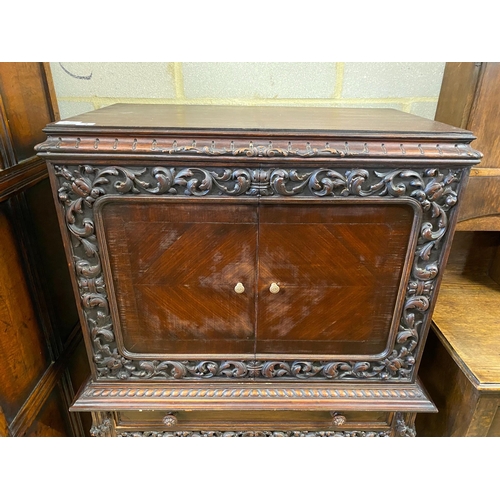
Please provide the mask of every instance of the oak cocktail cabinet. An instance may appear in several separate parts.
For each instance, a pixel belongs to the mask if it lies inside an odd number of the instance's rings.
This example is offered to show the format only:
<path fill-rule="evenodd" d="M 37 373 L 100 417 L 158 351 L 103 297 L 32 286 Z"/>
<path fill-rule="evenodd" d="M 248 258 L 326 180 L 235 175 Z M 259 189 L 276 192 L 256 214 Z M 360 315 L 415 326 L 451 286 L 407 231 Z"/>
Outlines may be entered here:
<path fill-rule="evenodd" d="M 415 413 L 436 411 L 419 380 L 417 372 L 457 216 L 457 206 L 471 166 L 478 163 L 481 155 L 469 146 L 474 137 L 470 132 L 394 110 L 314 108 L 141 105 L 118 104 L 46 126 L 47 140 L 36 149 L 47 161 L 91 367 L 92 376 L 77 395 L 71 410 L 93 412 L 92 434 L 110 436 L 413 436 Z"/>

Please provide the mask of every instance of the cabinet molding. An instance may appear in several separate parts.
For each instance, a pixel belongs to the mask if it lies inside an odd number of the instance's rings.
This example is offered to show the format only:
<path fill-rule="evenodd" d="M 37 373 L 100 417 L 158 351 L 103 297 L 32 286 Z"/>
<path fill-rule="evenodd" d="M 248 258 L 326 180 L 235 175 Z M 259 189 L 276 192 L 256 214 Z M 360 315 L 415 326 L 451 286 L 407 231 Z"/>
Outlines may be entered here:
<path fill-rule="evenodd" d="M 455 144 L 445 143 L 441 144 L 428 141 L 417 143 L 386 140 L 382 141 L 367 140 L 363 141 L 294 141 L 243 141 L 236 137 L 215 141 L 208 141 L 200 137 L 170 140 L 163 138 L 136 138 L 122 137 L 114 139 L 104 136 L 86 136 L 80 134 L 71 136 L 57 137 L 51 134 L 45 142 L 36 147 L 40 154 L 57 151 L 59 155 L 69 158 L 87 153 L 95 155 L 117 154 L 125 155 L 129 158 L 143 159 L 144 157 L 165 159 L 165 155 L 184 157 L 214 157 L 258 159 L 263 158 L 282 158 L 293 159 L 311 158 L 326 159 L 337 158 L 354 159 L 361 161 L 372 158 L 380 158 L 401 159 L 410 161 L 416 159 L 470 159 L 479 158 L 480 154 L 469 145 L 459 142 Z M 56 134 L 60 131 L 53 126 L 52 133 Z M 59 122 L 63 124 L 72 122 Z"/>

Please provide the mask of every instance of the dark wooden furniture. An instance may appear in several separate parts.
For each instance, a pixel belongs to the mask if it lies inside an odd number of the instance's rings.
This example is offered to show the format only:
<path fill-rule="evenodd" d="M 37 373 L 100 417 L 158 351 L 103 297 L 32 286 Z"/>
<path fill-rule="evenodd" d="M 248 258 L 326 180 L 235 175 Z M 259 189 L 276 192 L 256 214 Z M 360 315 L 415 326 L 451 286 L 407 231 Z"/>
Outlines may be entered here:
<path fill-rule="evenodd" d="M 470 168 L 481 156 L 469 146 L 474 137 L 467 131 L 392 110 L 297 108 L 257 108 L 119 104 L 46 126 L 47 140 L 36 149 L 47 160 L 92 372 L 73 404 L 72 411 L 93 411 L 93 435 L 145 436 L 198 435 L 319 435 L 323 436 L 414 435 L 414 414 L 436 410 L 416 375 L 457 216 L 457 203 Z"/>
<path fill-rule="evenodd" d="M 457 230 L 472 231 L 500 231 L 500 63 L 446 63 L 435 119 L 440 122 L 470 130 L 477 136 L 473 146 L 484 154 L 480 167 L 472 168 L 468 185 L 459 214 Z"/>
<path fill-rule="evenodd" d="M 42 129 L 47 122 L 58 118 L 57 106 L 54 96 L 49 67 L 41 63 L 0 63 L 0 358 L 0 436 L 67 436 L 84 435 L 84 430 L 89 424 L 84 414 L 69 414 L 68 409 L 77 388 L 88 375 L 89 370 L 74 302 L 71 298 L 71 283 L 67 268 L 64 264 L 64 251 L 59 232 L 56 228 L 57 221 L 45 161 L 35 156 L 34 146 L 45 138 Z"/>
<path fill-rule="evenodd" d="M 449 262 L 433 317 L 433 323 L 421 366 L 421 376 L 439 410 L 437 415 L 418 415 L 417 428 L 421 436 L 500 436 L 500 232 L 457 232 L 455 237 Z"/>
<path fill-rule="evenodd" d="M 470 181 L 465 191 L 455 238 L 433 319 L 432 333 L 424 355 L 420 374 L 439 410 L 437 416 L 420 415 L 417 419 L 417 428 L 421 436 L 500 436 L 500 321 L 498 313 L 500 309 L 500 110 L 500 63 L 447 63 L 435 119 L 452 125 L 469 127 L 479 138 L 473 144 L 485 154 L 480 168 L 472 168 Z"/>

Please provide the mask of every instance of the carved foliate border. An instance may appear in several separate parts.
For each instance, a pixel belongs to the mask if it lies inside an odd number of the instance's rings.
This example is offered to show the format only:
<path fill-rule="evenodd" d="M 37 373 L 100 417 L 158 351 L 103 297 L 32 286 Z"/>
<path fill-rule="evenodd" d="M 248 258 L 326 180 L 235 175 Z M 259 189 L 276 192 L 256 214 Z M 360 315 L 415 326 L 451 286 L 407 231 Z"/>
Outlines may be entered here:
<path fill-rule="evenodd" d="M 457 202 L 457 193 L 464 169 L 412 168 L 385 169 L 309 168 L 209 168 L 203 167 L 175 168 L 162 165 L 148 168 L 116 166 L 68 165 L 53 165 L 58 187 L 58 199 L 64 207 L 65 221 L 69 233 L 83 311 L 87 321 L 93 347 L 93 358 L 99 379 L 143 380 L 154 379 L 180 380 L 184 379 L 229 378 L 358 380 L 362 379 L 410 381 L 413 375 L 416 354 L 423 334 L 422 326 L 426 324 L 442 259 L 442 243 L 448 231 L 450 213 Z M 265 361 L 223 360 L 128 360 L 117 348 L 95 228 L 93 205 L 100 198 L 109 194 L 141 195 L 146 194 L 167 197 L 241 196 L 282 197 L 304 196 L 326 198 L 376 198 L 413 199 L 421 205 L 423 216 L 397 333 L 393 348 L 384 359 L 373 361 L 332 360 L 322 361 L 299 359 L 292 361 L 269 360 Z"/>
<path fill-rule="evenodd" d="M 92 412 L 93 424 L 89 433 L 94 437 L 108 437 L 112 436 L 121 437 L 389 437 L 393 436 L 402 437 L 417 437 L 414 424 L 415 414 L 407 414 L 400 412 L 395 413 L 395 424 L 391 430 L 372 430 L 368 429 L 362 430 L 322 430 L 318 431 L 296 430 L 197 430 L 193 431 L 181 430 L 155 431 L 157 430 L 133 431 L 116 430 L 112 414 L 108 412 Z"/>
<path fill-rule="evenodd" d="M 390 431 L 361 431 L 357 430 L 349 431 L 301 431 L 298 430 L 294 431 L 127 431 L 117 433 L 117 437 L 390 437 Z"/>

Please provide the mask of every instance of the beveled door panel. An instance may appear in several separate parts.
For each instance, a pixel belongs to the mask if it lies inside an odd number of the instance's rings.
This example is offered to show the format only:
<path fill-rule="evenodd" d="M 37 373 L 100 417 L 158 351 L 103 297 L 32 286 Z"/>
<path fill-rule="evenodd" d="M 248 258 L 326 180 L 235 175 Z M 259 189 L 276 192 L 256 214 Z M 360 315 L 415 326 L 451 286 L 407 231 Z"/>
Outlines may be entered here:
<path fill-rule="evenodd" d="M 255 204 L 238 204 L 201 200 L 196 203 L 147 197 L 127 199 L 127 197 L 110 199 L 99 206 L 99 219 L 106 242 L 106 251 L 113 290 L 111 302 L 119 319 L 119 339 L 126 356 L 183 356 L 240 354 L 251 358 L 254 350 L 255 322 L 254 311 L 257 246 L 257 212 Z"/>
<path fill-rule="evenodd" d="M 383 352 L 387 345 L 393 325 L 415 214 L 413 206 L 405 203 L 382 203 L 366 200 L 353 202 L 339 200 L 333 203 L 314 204 L 306 202 L 292 204 L 270 203 L 261 205 L 259 219 L 259 258 L 257 356 L 272 353 L 326 355 L 336 354 L 351 355 L 375 355 Z"/>
<path fill-rule="evenodd" d="M 297 200 L 287 204 L 262 201 L 239 204 L 207 200 L 192 202 L 144 197 L 137 198 L 111 197 L 98 204 L 96 220 L 101 229 L 113 313 L 117 319 L 118 344 L 128 357 L 167 357 L 225 356 L 262 357 L 269 354 L 352 355 L 376 355 L 383 352 L 393 331 L 405 262 L 415 217 L 414 206 L 404 202 L 340 201 L 318 203 Z"/>

